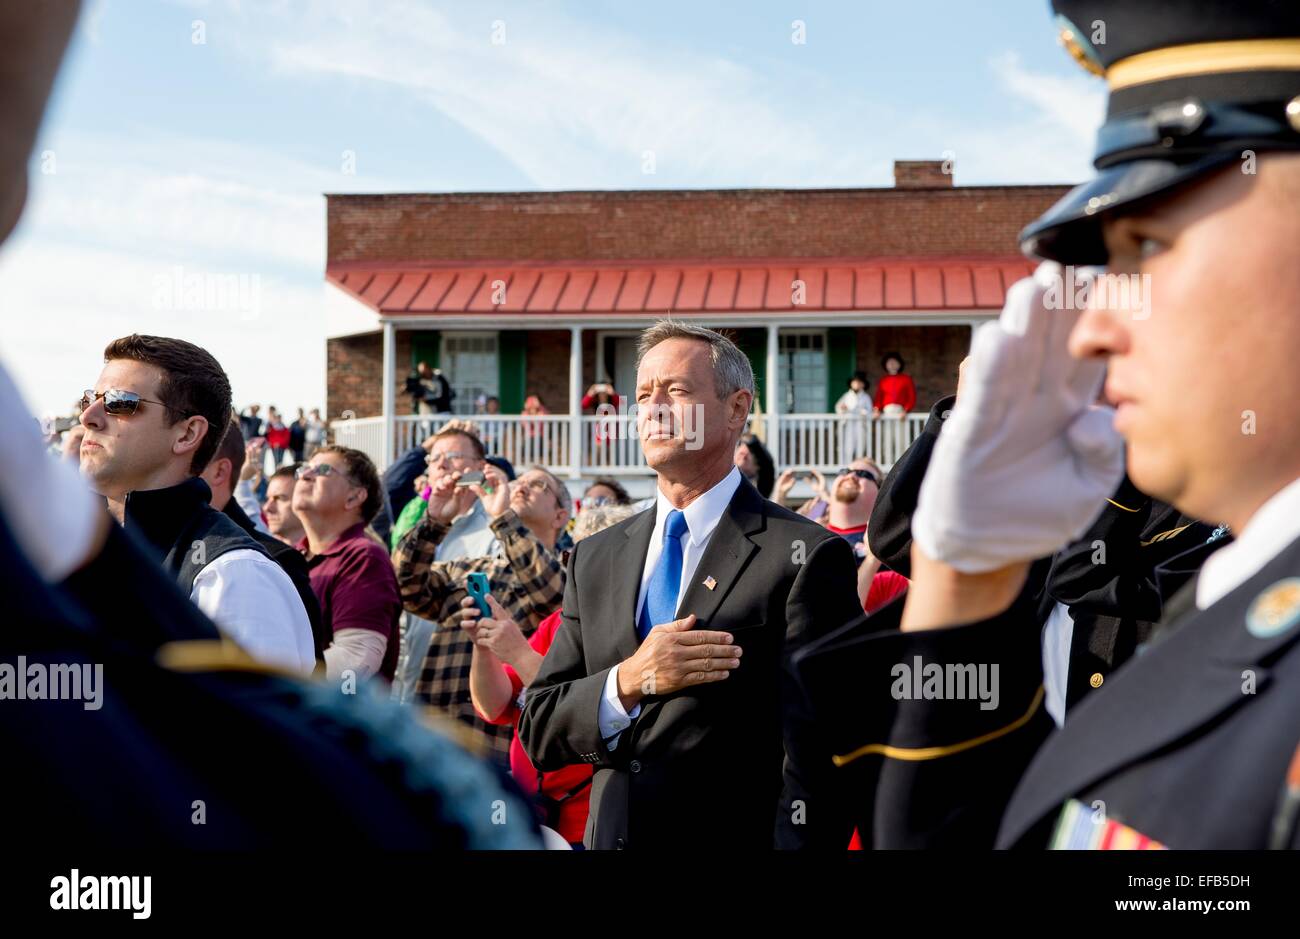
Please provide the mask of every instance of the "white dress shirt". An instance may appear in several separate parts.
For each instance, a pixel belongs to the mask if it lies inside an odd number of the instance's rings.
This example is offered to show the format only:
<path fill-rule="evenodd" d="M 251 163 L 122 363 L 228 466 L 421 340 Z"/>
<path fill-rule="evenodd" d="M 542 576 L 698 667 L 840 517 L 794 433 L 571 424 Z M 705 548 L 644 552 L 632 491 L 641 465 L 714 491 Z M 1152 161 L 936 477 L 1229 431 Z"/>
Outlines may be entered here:
<path fill-rule="evenodd" d="M 738 469 L 734 467 L 724 478 L 682 510 L 688 530 L 682 536 L 683 564 L 677 599 L 679 605 L 692 581 L 693 575 L 717 525 L 743 479 Z M 618 736 L 640 712 L 640 704 L 635 705 L 629 712 L 623 708 L 618 693 L 618 665 L 608 673 L 598 711 L 598 727 L 609 751 L 616 748 Z M 650 538 L 634 615 L 634 623 L 638 621 L 655 567 L 662 553 L 667 515 L 676 508 L 660 490 L 656 502 L 656 522 Z"/>
<path fill-rule="evenodd" d="M 235 549 L 222 554 L 203 567 L 194 580 L 190 598 L 220 629 L 255 659 L 307 675 L 311 673 L 315 664 L 313 637 L 305 608 L 292 581 L 276 562 L 254 549 Z"/>
<path fill-rule="evenodd" d="M 1203 564 L 1196 585 L 1196 605 L 1201 611 L 1212 605 L 1253 576 L 1266 564 L 1300 536 L 1300 478 L 1293 481 L 1267 500 L 1254 514 L 1241 532 L 1234 532 L 1235 540 L 1210 556 Z"/>

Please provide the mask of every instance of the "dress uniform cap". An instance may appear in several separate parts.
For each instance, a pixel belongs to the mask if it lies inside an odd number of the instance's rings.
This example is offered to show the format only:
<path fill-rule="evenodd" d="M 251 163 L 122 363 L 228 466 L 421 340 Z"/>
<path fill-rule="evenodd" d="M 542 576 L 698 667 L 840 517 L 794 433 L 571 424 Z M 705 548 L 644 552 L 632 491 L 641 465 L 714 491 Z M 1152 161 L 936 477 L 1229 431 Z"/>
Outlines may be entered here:
<path fill-rule="evenodd" d="M 1101 224 L 1106 213 L 1173 190 L 1243 157 L 1243 151 L 1300 150 L 1300 4 L 1292 0 L 1159 0 L 1134 4 L 1131 0 L 1053 0 L 1062 44 L 1085 69 L 1104 78 L 1109 88 L 1107 120 L 1098 133 L 1094 162 L 1099 175 L 1071 191 L 1020 234 L 1024 253 L 1071 264 L 1104 264 L 1107 259 Z"/>

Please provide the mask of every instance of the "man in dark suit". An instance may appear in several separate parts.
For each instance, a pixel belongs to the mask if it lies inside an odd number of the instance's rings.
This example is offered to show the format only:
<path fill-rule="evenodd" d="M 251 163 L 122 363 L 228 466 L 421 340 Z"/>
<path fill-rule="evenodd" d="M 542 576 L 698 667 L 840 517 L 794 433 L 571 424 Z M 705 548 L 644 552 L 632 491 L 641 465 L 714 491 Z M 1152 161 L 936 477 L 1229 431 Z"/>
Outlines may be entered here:
<path fill-rule="evenodd" d="M 754 397 L 754 377 L 748 360 L 731 341 L 709 329 L 663 320 L 641 335 L 636 394 L 638 431 L 648 463 L 658 474 L 657 506 L 582 542 L 572 553 L 563 606 L 563 623 L 524 702 L 518 733 L 532 761 L 543 772 L 584 761 L 596 767 L 585 844 L 594 848 L 773 847 L 775 821 L 783 832 L 782 844 L 830 843 L 846 848 L 850 832 L 827 800 L 812 795 L 822 774 L 787 765 L 786 805 L 781 811 L 784 716 L 794 703 L 781 666 L 789 650 L 858 616 L 854 557 L 846 541 L 764 498 L 741 478 L 733 457 Z"/>

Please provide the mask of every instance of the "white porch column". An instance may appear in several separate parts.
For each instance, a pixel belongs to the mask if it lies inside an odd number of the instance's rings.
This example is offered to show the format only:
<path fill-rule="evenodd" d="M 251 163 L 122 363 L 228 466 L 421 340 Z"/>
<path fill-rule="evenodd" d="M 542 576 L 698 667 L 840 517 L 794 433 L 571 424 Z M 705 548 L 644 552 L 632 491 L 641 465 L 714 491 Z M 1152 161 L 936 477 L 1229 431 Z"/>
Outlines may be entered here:
<path fill-rule="evenodd" d="M 779 349 L 778 324 L 770 323 L 767 329 L 767 348 L 766 352 L 764 418 L 768 436 L 767 445 L 779 473 L 783 464 L 779 426 Z"/>
<path fill-rule="evenodd" d="M 396 327 L 394 321 L 388 320 L 383 323 L 383 342 L 382 347 L 383 369 L 383 382 L 381 404 L 383 423 L 383 464 L 377 468 L 382 472 L 391 463 L 395 455 L 395 386 L 396 376 L 395 349 L 395 337 Z"/>
<path fill-rule="evenodd" d="M 570 427 L 570 457 L 569 478 L 576 479 L 581 475 L 583 440 L 583 430 L 581 401 L 583 393 L 582 380 L 582 327 L 570 327 L 571 337 L 571 345 L 569 369 Z"/>

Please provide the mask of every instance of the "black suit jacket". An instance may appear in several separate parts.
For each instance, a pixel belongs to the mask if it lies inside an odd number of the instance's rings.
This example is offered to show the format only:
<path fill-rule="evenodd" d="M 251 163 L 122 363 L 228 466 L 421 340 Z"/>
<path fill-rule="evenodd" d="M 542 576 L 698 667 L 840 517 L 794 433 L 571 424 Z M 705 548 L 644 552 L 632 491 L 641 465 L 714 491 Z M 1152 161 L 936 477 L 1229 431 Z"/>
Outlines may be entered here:
<path fill-rule="evenodd" d="M 563 622 L 533 684 L 528 689 L 519 724 L 520 739 L 533 762 L 543 772 L 586 761 L 595 767 L 586 844 L 595 848 L 772 847 L 783 782 L 783 718 L 792 688 L 782 669 L 785 653 L 859 615 L 854 555 L 847 542 L 805 518 L 762 498 L 753 487 L 742 482 L 717 525 L 678 610 L 678 616 L 697 615 L 697 628 L 729 631 L 744 650 L 739 668 L 726 680 L 644 699 L 640 714 L 609 751 L 598 729 L 599 704 L 609 670 L 636 652 L 635 607 L 656 512 L 654 508 L 580 542 L 571 555 L 563 607 Z M 787 802 L 800 798 L 799 787 L 818 780 L 818 773 L 787 769 Z M 830 813 L 806 812 L 799 831 L 832 822 Z M 839 848 L 847 845 L 848 830 L 841 818 Z"/>

